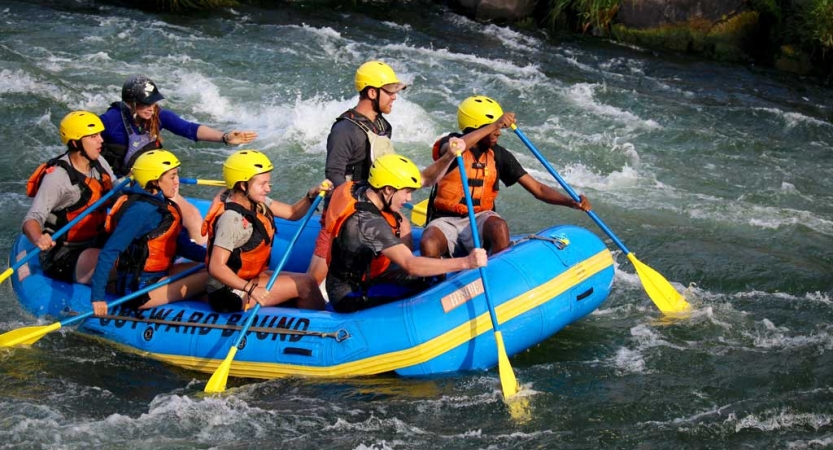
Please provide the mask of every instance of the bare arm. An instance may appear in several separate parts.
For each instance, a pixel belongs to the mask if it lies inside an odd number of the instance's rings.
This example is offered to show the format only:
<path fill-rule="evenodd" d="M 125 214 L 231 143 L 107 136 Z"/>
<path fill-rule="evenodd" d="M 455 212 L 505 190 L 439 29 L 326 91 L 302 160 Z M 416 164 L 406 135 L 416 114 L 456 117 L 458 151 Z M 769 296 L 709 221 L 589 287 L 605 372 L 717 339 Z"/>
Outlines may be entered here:
<path fill-rule="evenodd" d="M 464 135 L 460 138 L 465 142 L 465 149 L 468 149 L 474 146 L 483 139 L 498 130 L 504 128 L 508 127 L 515 123 L 515 117 L 514 113 L 508 112 L 503 114 L 500 118 L 491 124 L 483 126 Z M 450 147 L 451 140 L 450 140 L 439 149 L 440 156 L 447 154 Z"/>
<path fill-rule="evenodd" d="M 332 183 L 328 180 L 324 180 L 321 184 L 310 189 L 305 196 L 292 205 L 273 200 L 269 208 L 273 215 L 280 218 L 293 221 L 301 219 L 308 211 L 315 198 L 322 190 L 328 192 L 332 190 Z"/>
<path fill-rule="evenodd" d="M 227 145 L 234 145 L 247 144 L 251 142 L 257 137 L 257 133 L 253 131 L 243 131 L 233 130 L 227 133 L 221 131 L 204 125 L 200 125 L 197 130 L 197 140 L 211 142 L 224 143 Z"/>
<path fill-rule="evenodd" d="M 215 246 L 212 251 L 209 263 L 209 274 L 214 278 L 232 289 L 245 290 L 248 286 L 249 282 L 241 278 L 233 271 L 228 267 L 227 262 L 231 254 L 230 251 L 224 248 Z"/>
<path fill-rule="evenodd" d="M 455 145 L 465 150 L 465 140 L 458 138 L 451 138 L 444 144 L 440 150 L 440 157 L 430 165 L 421 171 L 422 181 L 422 186 L 427 187 L 435 185 L 446 173 L 451 164 L 455 159 L 457 153 L 446 151 L 450 147 L 456 149 Z"/>
<path fill-rule="evenodd" d="M 486 266 L 487 262 L 487 256 L 486 251 L 481 248 L 475 249 L 466 257 L 440 259 L 424 257 L 414 255 L 408 247 L 402 244 L 387 248 L 381 252 L 392 261 L 401 267 L 412 276 L 424 277 L 438 275 Z"/>
<path fill-rule="evenodd" d="M 564 206 L 585 211 L 589 211 L 592 207 L 589 201 L 584 195 L 580 195 L 580 202 L 576 202 L 571 198 L 559 192 L 547 185 L 539 182 L 529 174 L 526 174 L 519 179 L 519 183 L 529 192 L 539 200 L 550 204 Z"/>
<path fill-rule="evenodd" d="M 30 219 L 25 221 L 23 225 L 23 231 L 32 244 L 39 248 L 42 252 L 51 249 L 55 244 L 50 235 L 43 232 L 42 228 L 39 223 L 35 220 Z"/>

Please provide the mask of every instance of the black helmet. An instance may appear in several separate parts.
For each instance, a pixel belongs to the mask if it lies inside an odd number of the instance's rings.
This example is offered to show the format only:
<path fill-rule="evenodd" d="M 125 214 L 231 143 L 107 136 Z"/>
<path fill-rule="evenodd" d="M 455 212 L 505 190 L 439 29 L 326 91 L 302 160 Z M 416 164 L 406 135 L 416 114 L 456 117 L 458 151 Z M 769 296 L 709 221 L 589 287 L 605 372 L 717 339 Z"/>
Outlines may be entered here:
<path fill-rule="evenodd" d="M 122 100 L 125 102 L 134 102 L 146 105 L 151 105 L 165 98 L 159 91 L 154 82 L 146 76 L 138 75 L 129 76 L 125 82 L 122 89 Z"/>

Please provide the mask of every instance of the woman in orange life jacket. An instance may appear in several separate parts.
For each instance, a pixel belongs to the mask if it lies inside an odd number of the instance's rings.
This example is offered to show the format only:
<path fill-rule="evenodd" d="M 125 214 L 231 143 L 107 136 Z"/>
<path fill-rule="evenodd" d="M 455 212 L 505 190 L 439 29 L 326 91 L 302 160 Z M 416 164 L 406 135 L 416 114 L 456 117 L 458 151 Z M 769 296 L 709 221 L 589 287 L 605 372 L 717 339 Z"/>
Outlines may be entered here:
<path fill-rule="evenodd" d="M 420 278 L 486 266 L 487 255 L 483 249 L 475 249 L 467 257 L 440 259 L 427 258 L 414 255 L 409 246 L 411 229 L 409 221 L 399 213 L 405 203 L 411 201 L 411 193 L 422 186 L 420 171 L 414 163 L 401 155 L 389 154 L 378 157 L 371 165 L 368 182 L 346 182 L 334 190 L 326 214 L 325 225 L 330 230 L 332 241 L 326 287 L 331 305 L 337 312 L 353 312 L 404 298 L 426 287 Z M 452 144 L 463 145 L 463 140 L 455 139 Z"/>
<path fill-rule="evenodd" d="M 310 189 L 305 197 L 292 204 L 283 203 L 269 198 L 272 164 L 266 155 L 254 150 L 241 150 L 229 156 L 223 165 L 223 176 L 228 190 L 214 202 L 203 224 L 203 234 L 208 235 L 208 269 L 210 276 L 207 286 L 209 302 L 217 312 L 229 312 L 245 310 L 256 302 L 264 306 L 276 305 L 295 299 L 298 308 L 320 310 L 324 308 L 325 302 L 318 286 L 310 275 L 304 273 L 280 272 L 270 291 L 265 290 L 272 273 L 268 270 L 273 242 L 276 231 L 274 217 L 290 220 L 298 220 L 304 216 L 321 190 L 329 190 L 330 183 L 326 179 L 321 185 Z"/>
<path fill-rule="evenodd" d="M 27 194 L 35 199 L 23 220 L 22 229 L 27 238 L 42 251 L 39 256 L 44 273 L 51 278 L 68 282 L 88 283 L 95 267 L 100 247 L 103 243 L 103 228 L 106 212 L 105 208 L 90 213 L 57 241 L 52 240 L 51 234 L 57 231 L 112 189 L 114 176 L 107 162 L 101 157 L 103 124 L 94 113 L 83 111 L 74 111 L 66 115 L 60 124 L 60 135 L 63 144 L 67 145 L 67 151 L 62 155 L 42 164 L 29 179 Z"/>
<path fill-rule="evenodd" d="M 194 261 L 205 261 L 205 248 L 192 242 L 183 226 L 182 215 L 177 204 L 172 201 L 179 187 L 179 171 L 180 161 L 170 152 L 160 149 L 147 152 L 138 157 L 132 169 L 134 184 L 119 198 L 107 217 L 105 228 L 111 234 L 101 251 L 96 269 L 92 279 L 91 299 L 96 317 L 107 313 L 107 303 L 103 300 L 111 270 L 115 263 L 117 275 L 114 293 L 120 296 L 125 295 L 192 267 L 195 263 L 173 263 L 178 256 Z M 207 280 L 207 273 L 203 270 L 154 290 L 126 304 L 138 309 L 146 309 L 194 297 L 204 292 L 204 286 Z"/>
<path fill-rule="evenodd" d="M 177 135 L 196 142 L 201 141 L 221 143 L 228 145 L 247 144 L 257 137 L 257 132 L 232 130 L 226 133 L 202 124 L 186 121 L 170 110 L 161 108 L 158 103 L 165 98 L 151 79 L 142 75 L 131 75 L 123 84 L 121 97 L 122 101 L 113 103 L 100 117 L 107 129 L 102 135 L 105 141 L 103 155 L 111 164 L 115 173 L 121 176 L 128 173 L 137 157 L 150 150 L 162 148 L 161 130 L 165 129 Z M 198 209 L 178 193 L 173 200 L 179 205 L 183 213 L 185 226 L 194 242 L 205 244 L 204 238 L 200 233 L 203 220 Z"/>
<path fill-rule="evenodd" d="M 551 204 L 589 211 L 592 206 L 583 194 L 580 202 L 574 202 L 571 198 L 540 182 L 527 173 L 514 156 L 507 150 L 497 144 L 502 128 L 506 128 L 515 123 L 515 113 L 505 113 L 497 102 L 486 96 L 473 96 L 464 100 L 458 107 L 458 124 L 464 135 L 454 133 L 437 141 L 433 148 L 433 158 L 437 159 L 448 153 L 450 139 L 460 137 L 468 151 L 462 153 L 478 229 L 484 247 L 492 255 L 505 249 L 510 244 L 510 235 L 507 223 L 495 210 L 495 201 L 498 195 L 500 181 L 508 187 L 518 183 L 539 200 Z M 428 210 L 428 222 L 420 242 L 421 255 L 437 258 L 446 255 L 464 254 L 473 248 L 471 229 L 459 170 L 455 161 L 431 193 Z"/>

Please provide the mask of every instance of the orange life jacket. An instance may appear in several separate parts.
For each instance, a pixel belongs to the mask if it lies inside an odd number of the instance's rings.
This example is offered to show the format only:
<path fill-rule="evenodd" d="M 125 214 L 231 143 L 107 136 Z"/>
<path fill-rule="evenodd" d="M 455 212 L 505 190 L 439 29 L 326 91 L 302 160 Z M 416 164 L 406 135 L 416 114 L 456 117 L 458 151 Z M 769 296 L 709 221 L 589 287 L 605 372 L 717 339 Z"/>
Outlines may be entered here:
<path fill-rule="evenodd" d="M 499 187 L 499 176 L 495 160 L 495 152 L 491 148 L 486 152 L 482 153 L 477 160 L 470 150 L 462 153 L 463 160 L 475 213 L 495 209 L 495 201 L 498 195 Z M 443 215 L 456 215 L 462 217 L 468 214 L 462 182 L 458 167 L 447 172 L 438 183 L 436 189 L 432 191 L 431 206 Z M 437 141 L 433 148 L 433 156 L 434 160 L 440 159 L 439 151 L 441 141 Z"/>
<path fill-rule="evenodd" d="M 102 177 L 98 179 L 86 176 L 77 170 L 59 156 L 38 166 L 27 181 L 27 196 L 35 197 L 45 175 L 52 172 L 59 167 L 67 173 L 72 184 L 78 186 L 81 194 L 79 201 L 61 210 L 52 211 L 44 226 L 44 231 L 52 234 L 67 224 L 110 191 L 113 187 L 111 178 L 98 161 L 90 161 L 91 167 Z M 85 242 L 98 238 L 102 231 L 106 216 L 106 209 L 102 208 L 88 214 L 59 239 L 68 242 Z"/>
<path fill-rule="evenodd" d="M 327 259 L 330 270 L 335 273 L 339 272 L 342 278 L 355 278 L 351 281 L 365 283 L 381 275 L 390 266 L 391 262 L 387 257 L 380 253 L 371 257 L 369 264 L 362 259 L 367 259 L 366 255 L 353 255 L 345 251 L 339 242 L 340 232 L 345 222 L 356 212 L 360 210 L 369 211 L 384 218 L 396 236 L 400 236 L 400 228 L 401 216 L 392 212 L 380 211 L 375 205 L 368 201 L 359 202 L 357 191 L 360 187 L 368 186 L 366 182 L 356 183 L 351 181 L 343 184 L 336 188 L 331 195 L 330 204 L 325 213 L 325 226 L 332 239 L 332 249 Z M 338 253 L 335 260 L 333 260 L 333 253 Z"/>
<path fill-rule="evenodd" d="M 134 193 L 120 196 L 107 216 L 104 229 L 111 234 L 116 228 L 120 219 L 133 203 L 141 201 L 150 203 L 157 207 L 162 216 L 159 226 L 143 236 L 136 237 L 127 249 L 120 254 L 117 268 L 119 272 L 164 272 L 169 270 L 172 266 L 176 257 L 177 241 L 178 236 L 182 229 L 182 214 L 177 204 L 167 199 L 163 200 L 149 194 Z"/>
<path fill-rule="evenodd" d="M 234 201 L 227 202 L 214 202 L 211 207 L 202 225 L 202 235 L 208 235 L 206 267 L 209 264 L 214 247 L 215 229 L 217 220 L 227 210 L 235 211 L 244 217 L 244 225 L 247 221 L 254 227 L 252 235 L 244 245 L 233 250 L 226 264 L 233 271 L 241 278 L 249 281 L 268 269 L 271 257 L 272 244 L 276 231 L 274 217 L 269 209 L 264 206 L 256 212 L 247 209 Z"/>

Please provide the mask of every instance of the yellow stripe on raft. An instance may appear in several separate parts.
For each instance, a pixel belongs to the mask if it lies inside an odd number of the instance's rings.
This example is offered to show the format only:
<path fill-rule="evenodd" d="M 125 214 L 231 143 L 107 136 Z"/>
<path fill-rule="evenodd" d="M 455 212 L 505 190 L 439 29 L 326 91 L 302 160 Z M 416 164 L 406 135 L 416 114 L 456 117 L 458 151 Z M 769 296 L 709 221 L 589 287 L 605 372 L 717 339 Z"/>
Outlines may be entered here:
<path fill-rule="evenodd" d="M 234 361 L 229 372 L 231 376 L 268 379 L 290 376 L 319 377 L 340 377 L 378 374 L 426 362 L 463 344 L 484 333 L 493 331 L 489 313 L 485 312 L 479 316 L 450 330 L 442 335 L 410 348 L 333 366 L 323 367 L 274 363 Z M 498 306 L 496 312 L 499 323 L 504 323 L 533 309 L 547 302 L 601 271 L 613 265 L 613 258 L 606 249 L 585 260 L 549 281 Z M 186 368 L 212 374 L 223 360 L 154 353 L 147 356 Z"/>

